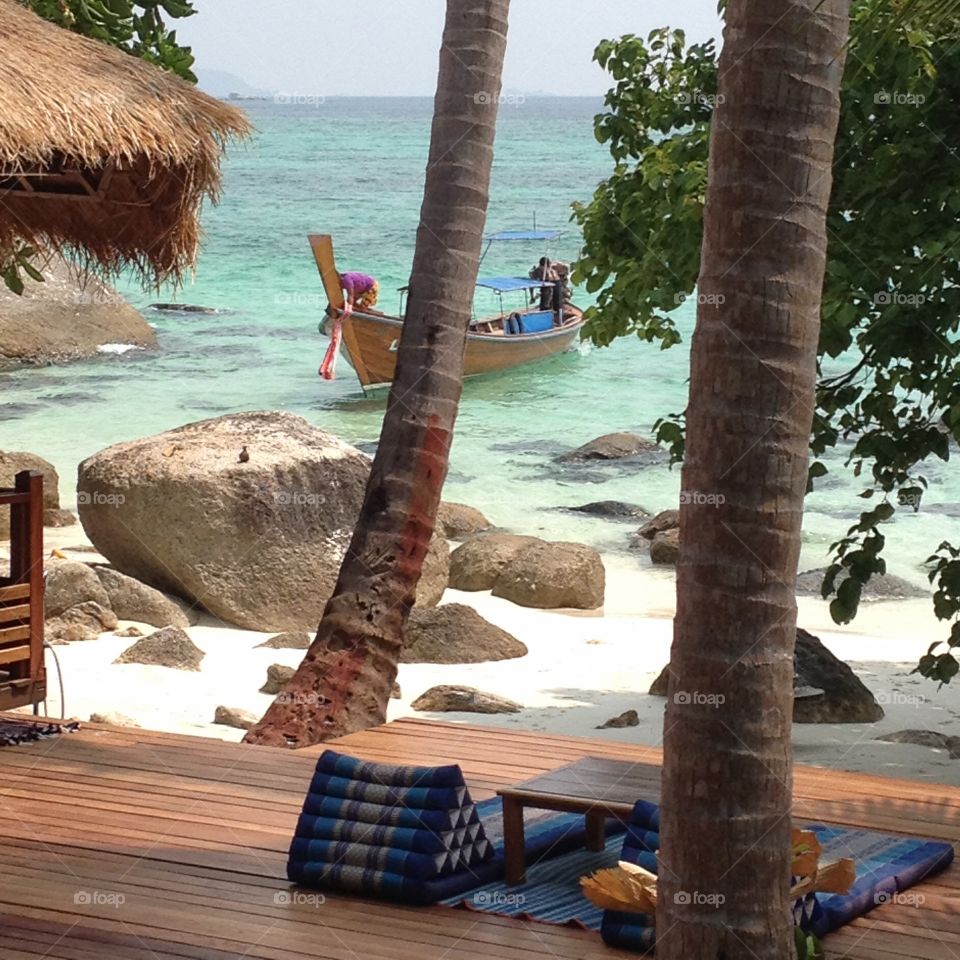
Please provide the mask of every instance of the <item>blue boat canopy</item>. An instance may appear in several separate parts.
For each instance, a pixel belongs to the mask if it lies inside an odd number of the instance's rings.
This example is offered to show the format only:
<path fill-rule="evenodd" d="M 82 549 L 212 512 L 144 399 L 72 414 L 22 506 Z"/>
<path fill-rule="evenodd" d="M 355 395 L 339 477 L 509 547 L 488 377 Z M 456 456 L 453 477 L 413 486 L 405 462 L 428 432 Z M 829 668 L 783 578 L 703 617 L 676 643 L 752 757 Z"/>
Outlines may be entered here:
<path fill-rule="evenodd" d="M 548 241 L 558 239 L 561 235 L 561 231 L 557 230 L 508 230 L 487 235 L 484 239 L 488 242 L 507 241 Z"/>
<path fill-rule="evenodd" d="M 492 290 L 498 293 L 538 289 L 555 285 L 551 282 L 545 282 L 528 278 L 512 277 L 494 277 L 477 280 L 477 286 Z"/>

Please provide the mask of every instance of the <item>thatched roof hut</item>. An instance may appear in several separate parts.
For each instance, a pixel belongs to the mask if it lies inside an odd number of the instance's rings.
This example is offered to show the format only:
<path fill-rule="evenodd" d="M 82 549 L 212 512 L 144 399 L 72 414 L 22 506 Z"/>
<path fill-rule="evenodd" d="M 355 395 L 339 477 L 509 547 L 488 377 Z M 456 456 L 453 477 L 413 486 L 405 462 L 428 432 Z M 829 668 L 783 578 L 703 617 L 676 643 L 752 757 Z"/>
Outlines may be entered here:
<path fill-rule="evenodd" d="M 220 159 L 228 139 L 247 135 L 251 128 L 242 112 L 202 93 L 180 78 L 111 46 L 72 33 L 46 21 L 12 0 L 0 0 L 0 252 L 20 238 L 43 247 L 75 252 L 84 262 L 110 272 L 131 264 L 150 280 L 177 277 L 194 263 L 199 239 L 198 211 L 204 196 L 216 199 L 220 181 Z"/>

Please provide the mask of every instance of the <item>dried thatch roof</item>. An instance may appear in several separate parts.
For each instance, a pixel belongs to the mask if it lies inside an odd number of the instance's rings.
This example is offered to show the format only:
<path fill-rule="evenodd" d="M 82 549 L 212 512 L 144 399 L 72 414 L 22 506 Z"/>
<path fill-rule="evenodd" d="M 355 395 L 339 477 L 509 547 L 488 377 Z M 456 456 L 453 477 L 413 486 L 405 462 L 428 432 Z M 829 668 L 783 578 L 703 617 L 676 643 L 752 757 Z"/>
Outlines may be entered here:
<path fill-rule="evenodd" d="M 219 162 L 228 138 L 246 136 L 250 128 L 242 112 L 202 93 L 178 77 L 108 45 L 73 34 L 38 17 L 14 0 L 0 0 L 0 251 L 19 238 L 39 245 L 77 252 L 85 261 L 111 272 L 130 263 L 152 280 L 178 275 L 195 261 L 199 237 L 198 210 L 205 194 L 215 200 L 220 180 Z"/>

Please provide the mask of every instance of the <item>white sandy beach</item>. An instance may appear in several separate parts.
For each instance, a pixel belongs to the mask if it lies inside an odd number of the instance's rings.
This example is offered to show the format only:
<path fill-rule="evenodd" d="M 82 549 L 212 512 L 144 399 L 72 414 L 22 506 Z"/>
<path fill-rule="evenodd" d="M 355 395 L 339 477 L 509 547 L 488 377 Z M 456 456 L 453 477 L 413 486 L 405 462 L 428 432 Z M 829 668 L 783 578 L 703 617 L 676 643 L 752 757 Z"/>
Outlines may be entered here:
<path fill-rule="evenodd" d="M 527 644 L 528 657 L 500 662 L 459 665 L 403 664 L 398 672 L 403 698 L 390 701 L 389 719 L 417 716 L 660 745 L 664 700 L 645 693 L 669 657 L 674 603 L 673 571 L 652 568 L 639 558 L 607 555 L 607 602 L 602 615 L 548 612 L 524 608 L 485 593 L 447 592 L 443 601 L 465 603 Z M 821 638 L 837 656 L 851 663 L 886 711 L 885 719 L 875 724 L 794 725 L 797 762 L 960 785 L 960 761 L 950 759 L 945 752 L 914 745 L 876 742 L 876 736 L 909 727 L 960 736 L 960 688 L 937 686 L 910 673 L 920 654 L 942 633 L 927 599 L 865 603 L 853 627 L 840 629 L 833 625 L 824 602 L 801 598 L 799 624 Z M 270 663 L 298 664 L 302 651 L 255 648 L 270 635 L 238 629 L 206 617 L 187 631 L 206 655 L 198 674 L 160 667 L 112 664 L 114 659 L 135 641 L 107 634 L 95 641 L 55 647 L 64 676 L 66 715 L 86 721 L 92 712 L 122 714 L 145 728 L 239 740 L 243 731 L 211 723 L 218 704 L 263 713 L 272 698 L 258 692 Z M 423 714 L 412 711 L 410 703 L 431 686 L 443 683 L 465 684 L 515 700 L 525 708 L 517 714 Z M 48 548 L 68 549 L 86 542 L 80 527 L 47 531 Z M 596 726 L 630 708 L 639 712 L 640 726 L 597 731 Z M 54 717 L 61 712 L 55 665 L 48 659 L 50 672 L 48 711 Z M 77 552 L 74 558 L 89 561 L 93 555 Z"/>

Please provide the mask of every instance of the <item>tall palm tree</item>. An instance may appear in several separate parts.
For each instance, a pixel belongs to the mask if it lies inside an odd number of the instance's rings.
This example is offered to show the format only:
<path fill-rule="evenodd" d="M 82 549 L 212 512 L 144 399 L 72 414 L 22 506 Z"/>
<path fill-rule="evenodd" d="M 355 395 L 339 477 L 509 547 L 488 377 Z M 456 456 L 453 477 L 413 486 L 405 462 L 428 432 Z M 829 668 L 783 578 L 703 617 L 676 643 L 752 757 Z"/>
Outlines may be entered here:
<path fill-rule="evenodd" d="M 326 607 L 315 640 L 294 677 L 259 722 L 245 737 L 246 742 L 301 747 L 383 722 L 398 663 L 403 633 L 434 527 L 462 386 L 463 361 L 488 203 L 495 130 L 506 41 L 509 0 L 449 0 L 442 43 L 428 166 L 405 321 L 398 349 L 396 371 L 362 509 L 333 594 Z"/>
<path fill-rule="evenodd" d="M 796 612 L 795 587 L 813 410 L 821 293 L 827 241 L 826 218 L 850 0 L 728 0 L 717 105 L 712 125 L 696 330 L 692 343 L 691 374 L 681 500 L 681 551 L 677 580 L 678 602 L 665 724 L 657 954 L 660 960 L 785 960 L 795 954 L 789 906 L 790 812 L 792 778 L 791 730 Z"/>

